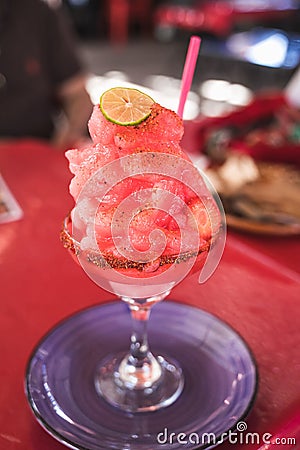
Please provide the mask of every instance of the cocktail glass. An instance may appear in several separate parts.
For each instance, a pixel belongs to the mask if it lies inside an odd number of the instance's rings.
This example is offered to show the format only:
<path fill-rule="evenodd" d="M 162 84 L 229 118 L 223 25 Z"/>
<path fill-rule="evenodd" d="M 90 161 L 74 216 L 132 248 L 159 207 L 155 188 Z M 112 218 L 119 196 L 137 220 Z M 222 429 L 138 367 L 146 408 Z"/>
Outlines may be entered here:
<path fill-rule="evenodd" d="M 181 394 L 184 384 L 184 375 L 179 362 L 167 355 L 153 355 L 149 347 L 147 332 L 147 325 L 152 307 L 167 297 L 173 287 L 188 275 L 196 271 L 200 273 L 199 282 L 205 282 L 214 271 L 220 260 L 225 242 L 225 220 L 222 205 L 213 187 L 205 176 L 188 161 L 176 156 L 149 152 L 127 156 L 105 166 L 92 175 L 82 190 L 75 207 L 65 220 L 61 235 L 62 242 L 80 264 L 90 278 L 101 287 L 115 294 L 128 305 L 132 320 L 132 329 L 129 352 L 117 353 L 111 348 L 107 349 L 107 358 L 100 362 L 94 377 L 96 390 L 108 403 L 125 411 L 134 412 L 154 411 L 172 404 Z M 129 226 L 135 221 L 135 226 L 147 228 L 146 224 L 136 219 L 141 212 L 152 217 L 156 210 L 163 222 L 167 218 L 175 221 L 180 230 L 180 241 L 179 251 L 175 253 L 166 250 L 166 239 L 163 228 L 148 230 L 149 249 L 145 251 L 138 250 L 131 245 L 130 238 L 132 231 Z M 99 236 L 97 229 L 97 214 L 101 209 L 104 198 L 117 187 L 118 194 L 123 181 L 128 179 L 139 180 L 138 189 L 124 192 L 110 225 L 111 231 L 110 238 Z M 191 195 L 200 200 L 203 207 L 202 213 L 195 216 L 174 189 L 170 188 L 169 180 L 174 180 L 193 193 Z M 156 183 L 159 178 L 164 181 L 161 185 L 167 189 L 155 188 L 148 181 L 154 178 Z M 203 222 L 210 231 L 209 235 L 201 236 Z M 107 252 L 107 241 L 113 244 L 114 251 Z"/>

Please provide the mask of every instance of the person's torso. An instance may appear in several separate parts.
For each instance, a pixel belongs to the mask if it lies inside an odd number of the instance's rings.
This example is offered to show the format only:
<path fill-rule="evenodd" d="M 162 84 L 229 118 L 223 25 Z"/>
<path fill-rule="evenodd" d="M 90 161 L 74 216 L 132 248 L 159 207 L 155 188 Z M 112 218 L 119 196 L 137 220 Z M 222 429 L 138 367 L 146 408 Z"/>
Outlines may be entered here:
<path fill-rule="evenodd" d="M 19 136 L 28 135 L 44 137 L 49 137 L 52 130 L 52 88 L 47 69 L 47 32 L 35 8 L 28 9 L 22 0 L 7 0 L 11 3 L 6 13 L 4 10 L 5 17 L 0 29 L 0 136 Z"/>

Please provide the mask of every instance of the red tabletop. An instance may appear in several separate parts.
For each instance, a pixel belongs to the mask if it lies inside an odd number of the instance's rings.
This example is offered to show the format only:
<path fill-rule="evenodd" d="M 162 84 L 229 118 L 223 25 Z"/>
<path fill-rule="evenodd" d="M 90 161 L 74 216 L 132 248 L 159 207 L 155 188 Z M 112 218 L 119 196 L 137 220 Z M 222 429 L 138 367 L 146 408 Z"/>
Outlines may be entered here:
<path fill-rule="evenodd" d="M 0 172 L 24 211 L 24 217 L 19 221 L 0 225 L 0 284 L 1 302 L 0 325 L 0 449 L 11 450 L 56 450 L 65 448 L 45 432 L 35 420 L 27 404 L 24 392 L 24 373 L 27 360 L 37 341 L 55 324 L 63 318 L 85 307 L 113 299 L 111 294 L 104 291 L 94 284 L 72 260 L 59 241 L 59 232 L 63 218 L 72 206 L 72 200 L 68 192 L 70 176 L 64 155 L 40 142 L 33 141 L 9 142 L 0 146 Z M 283 430 L 287 437 L 296 437 L 300 443 L 300 319 L 300 237 L 274 238 L 245 235 L 229 231 L 225 251 L 217 271 L 205 285 L 198 285 L 197 276 L 189 277 L 173 290 L 170 299 L 202 308 L 220 317 L 240 333 L 249 345 L 257 362 L 259 374 L 258 394 L 247 420 L 249 431 L 274 434 Z M 220 446 L 230 448 L 229 443 Z"/>

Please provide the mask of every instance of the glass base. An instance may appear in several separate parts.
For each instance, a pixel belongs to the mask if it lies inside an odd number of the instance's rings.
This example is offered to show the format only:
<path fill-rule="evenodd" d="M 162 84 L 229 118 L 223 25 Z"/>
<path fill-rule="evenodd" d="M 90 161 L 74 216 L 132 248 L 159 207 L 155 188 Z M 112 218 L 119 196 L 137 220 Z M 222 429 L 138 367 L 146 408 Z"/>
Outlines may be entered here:
<path fill-rule="evenodd" d="M 155 411 L 159 409 L 170 405 L 175 402 L 182 392 L 184 384 L 184 380 L 181 368 L 175 360 L 161 356 L 156 358 L 161 370 L 161 375 L 151 386 L 139 387 L 130 386 L 124 381 L 120 375 L 120 367 L 127 356 L 123 353 L 103 361 L 98 368 L 95 380 L 96 391 L 110 404 L 122 410 L 134 413 L 150 411 Z"/>
<path fill-rule="evenodd" d="M 132 324 L 128 309 L 124 302 L 113 302 L 88 308 L 63 320 L 38 343 L 29 360 L 26 369 L 25 390 L 30 407 L 40 425 L 55 439 L 72 449 L 101 450 L 179 450 L 186 448 L 193 450 L 214 447 L 212 440 L 201 442 L 202 437 L 209 438 L 211 432 L 217 441 L 247 415 L 253 404 L 257 383 L 256 367 L 248 347 L 236 332 L 217 318 L 200 309 L 168 300 L 156 305 L 152 312 L 149 327 L 151 338 L 151 347 L 156 355 L 169 355 L 179 362 L 184 374 L 184 388 L 178 399 L 170 406 L 151 412 L 133 414 L 112 406 L 95 390 L 95 374 L 101 361 L 105 361 L 108 355 L 118 355 L 126 353 L 128 338 Z M 191 430 L 191 441 L 186 445 L 178 442 L 182 432 Z M 165 435 L 166 427 L 173 435 Z"/>

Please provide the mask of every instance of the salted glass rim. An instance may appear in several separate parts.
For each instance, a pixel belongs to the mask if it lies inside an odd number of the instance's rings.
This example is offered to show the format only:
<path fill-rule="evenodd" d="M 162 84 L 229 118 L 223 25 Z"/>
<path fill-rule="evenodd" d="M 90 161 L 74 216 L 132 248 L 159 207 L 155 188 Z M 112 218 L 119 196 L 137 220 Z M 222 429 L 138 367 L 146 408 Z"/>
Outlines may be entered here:
<path fill-rule="evenodd" d="M 189 258 L 194 257 L 199 257 L 202 253 L 209 252 L 213 245 L 217 237 L 222 231 L 222 223 L 217 232 L 206 243 L 200 247 L 196 256 L 195 251 L 185 252 L 179 254 L 175 254 L 165 255 L 165 257 L 160 256 L 162 265 L 168 264 L 172 264 L 175 262 L 183 262 Z M 65 248 L 66 248 L 70 251 L 77 256 L 82 249 L 80 243 L 72 235 L 70 231 L 70 226 L 72 222 L 71 212 L 69 212 L 64 219 L 62 224 L 62 228 L 60 234 L 60 238 Z M 102 259 L 106 257 L 106 255 L 101 253 L 101 251 L 97 251 L 93 249 L 89 249 L 90 253 L 102 255 Z M 136 268 L 136 262 L 132 261 L 134 267 L 127 266 L 127 268 Z M 147 263 L 140 262 L 139 265 L 143 266 L 147 266 Z M 126 258 L 114 258 L 117 260 L 125 260 Z"/>

